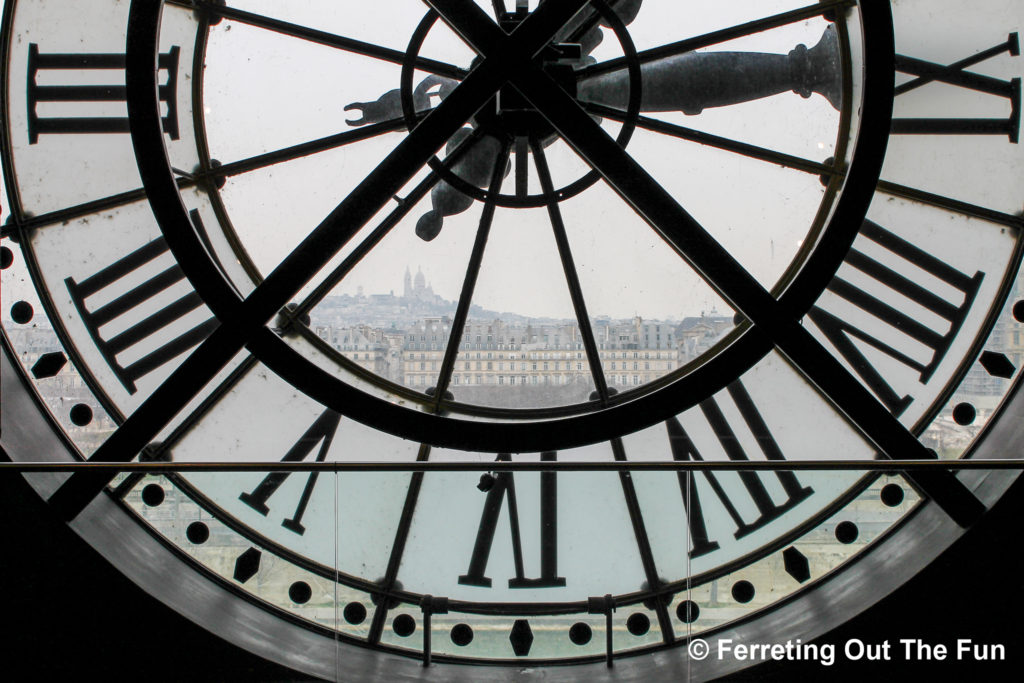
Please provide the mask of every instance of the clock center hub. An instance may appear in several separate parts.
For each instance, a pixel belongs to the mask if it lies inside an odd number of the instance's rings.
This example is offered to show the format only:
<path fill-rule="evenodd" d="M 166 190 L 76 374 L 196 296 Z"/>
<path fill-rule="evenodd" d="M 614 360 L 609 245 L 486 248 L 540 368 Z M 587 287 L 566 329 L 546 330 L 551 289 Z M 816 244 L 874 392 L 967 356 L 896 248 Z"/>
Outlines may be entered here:
<path fill-rule="evenodd" d="M 494 97 L 476 116 L 477 123 L 495 134 L 502 134 L 513 137 L 527 137 L 547 141 L 557 133 L 547 120 L 520 92 L 515 86 L 509 83 L 502 87 Z M 544 72 L 571 96 L 576 97 L 577 91 L 574 64 L 578 64 L 583 56 L 582 44 L 570 42 L 552 42 L 536 57 Z M 510 33 L 529 15 L 525 8 L 518 8 L 516 12 L 506 13 L 500 21 L 501 28 Z"/>

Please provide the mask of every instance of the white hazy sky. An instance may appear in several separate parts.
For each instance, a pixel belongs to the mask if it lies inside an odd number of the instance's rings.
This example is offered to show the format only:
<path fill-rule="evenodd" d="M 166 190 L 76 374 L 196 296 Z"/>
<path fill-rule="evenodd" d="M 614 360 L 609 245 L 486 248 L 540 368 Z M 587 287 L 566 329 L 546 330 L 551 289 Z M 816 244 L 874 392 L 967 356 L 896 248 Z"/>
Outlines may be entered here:
<path fill-rule="evenodd" d="M 226 162 L 348 129 L 344 105 L 373 99 L 398 85 L 398 67 L 226 21 L 213 28 L 207 59 L 205 109 L 212 156 Z M 818 178 L 691 143 L 638 130 L 628 149 L 683 205 L 767 287 L 787 268 L 822 198 Z M 601 183 L 561 206 L 590 314 L 620 317 L 670 318 L 729 308 L 609 189 Z M 230 179 L 223 193 L 233 224 L 255 262 L 267 273 L 402 137 L 394 134 Z M 539 316 L 571 317 L 572 311 L 546 211 L 498 209 L 474 302 L 489 309 Z M 830 156 L 835 144 L 837 114 L 822 97 L 787 94 L 690 116 L 672 113 L 655 115 L 673 122 L 817 160 Z M 429 206 L 419 206 L 334 293 L 400 291 L 406 267 L 422 268 L 437 293 L 452 301 L 458 297 L 481 208 L 478 202 L 467 213 L 448 219 L 440 237 L 428 244 L 413 235 L 414 222 Z M 411 0 L 382 0 L 372 3 L 346 3 L 342 14 L 334 2 L 313 1 L 235 0 L 232 5 L 401 50 L 424 12 Z M 749 0 L 702 4 L 702 12 L 681 12 L 679 0 L 647 0 L 629 30 L 640 50 L 807 4 L 792 0 Z M 710 49 L 785 53 L 800 43 L 815 44 L 826 24 L 818 18 Z M 437 23 L 429 36 L 423 53 L 466 67 L 473 54 L 444 26 Z M 556 183 L 572 181 L 586 168 L 565 145 L 556 142 L 547 151 Z M 603 44 L 593 53 L 599 60 L 621 56 L 621 48 L 607 29 Z M 21 284 L 5 276 L 5 302 L 16 296 Z M 605 128 L 614 136 L 619 126 L 605 122 Z"/>
<path fill-rule="evenodd" d="M 346 103 L 372 100 L 398 85 L 398 68 L 224 22 L 213 30 L 206 75 L 208 125 L 213 156 L 224 160 L 260 152 L 338 129 Z M 628 150 L 768 287 L 785 271 L 823 196 L 817 178 L 701 146 L 639 131 Z M 606 186 L 598 185 L 562 207 L 589 309 L 593 315 L 675 317 L 726 306 Z M 342 190 L 371 169 L 400 138 L 393 135 L 230 181 L 224 193 L 233 221 L 256 262 L 266 271 L 340 200 Z M 571 307 L 546 211 L 498 210 L 474 302 L 494 310 L 546 316 L 571 316 Z M 400 291 L 405 268 L 422 268 L 436 292 L 449 299 L 457 299 L 480 213 L 479 203 L 464 214 L 448 219 L 440 237 L 427 245 L 412 234 L 415 221 L 428 207 L 418 207 L 337 290 L 343 293 Z M 819 95 L 807 100 L 788 92 L 769 99 L 706 112 L 699 116 L 661 115 L 675 122 L 819 160 L 827 158 L 835 145 L 837 115 Z M 629 31 L 641 50 L 802 5 L 793 1 L 716 3 L 681 19 L 677 0 L 647 0 Z M 403 49 L 405 37 L 421 16 L 418 11 L 393 20 L 409 1 L 389 0 L 371 9 L 351 6 L 345 16 L 317 14 L 317 3 L 277 3 L 264 0 L 240 0 L 242 7 Z M 800 43 L 816 44 L 826 23 L 814 20 L 715 48 L 786 53 Z M 428 39 L 424 53 L 465 67 L 473 55 L 444 25 L 436 24 Z M 553 175 L 565 183 L 586 170 L 563 144 L 548 149 Z M 601 60 L 621 55 L 621 48 L 609 34 L 594 55 Z M 222 116 L 230 107 L 236 112 L 258 112 L 257 136 L 243 115 Z M 331 87 L 324 89 L 325 73 L 332 74 Z M 605 124 L 613 135 L 618 126 Z"/>

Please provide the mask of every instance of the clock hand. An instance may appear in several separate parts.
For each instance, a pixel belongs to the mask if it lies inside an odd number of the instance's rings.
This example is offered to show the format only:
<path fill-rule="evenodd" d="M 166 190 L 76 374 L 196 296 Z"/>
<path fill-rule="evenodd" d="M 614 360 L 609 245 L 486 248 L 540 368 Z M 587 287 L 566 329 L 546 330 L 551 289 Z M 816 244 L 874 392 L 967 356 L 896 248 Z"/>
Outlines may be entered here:
<path fill-rule="evenodd" d="M 464 212 L 472 205 L 473 199 L 442 181 L 431 192 L 432 210 L 421 216 L 417 223 L 416 234 L 426 241 L 432 240 L 440 233 L 444 218 Z M 486 136 L 473 143 L 465 155 L 452 167 L 452 171 L 471 184 L 481 187 L 486 183 L 500 148 L 500 144 L 494 137 Z M 345 106 L 344 111 L 359 111 L 363 115 L 359 118 L 345 120 L 351 126 L 361 126 L 402 117 L 403 113 L 400 89 L 394 89 L 384 93 L 374 102 L 355 102 Z M 430 74 L 418 84 L 413 93 L 413 103 L 417 113 L 431 109 L 430 97 L 437 96 L 442 100 L 458 85 L 458 81 Z M 466 127 L 459 130 L 448 143 L 446 150 L 449 154 L 470 135 L 472 128 Z"/>
<path fill-rule="evenodd" d="M 403 112 L 400 89 L 393 89 L 380 96 L 376 101 L 368 102 L 353 102 L 344 107 L 344 111 L 358 111 L 362 113 L 361 118 L 345 120 L 351 126 L 360 126 L 385 121 L 403 116 Z M 435 96 L 443 99 L 458 85 L 459 81 L 435 75 L 429 75 L 418 84 L 413 93 L 413 104 L 416 112 L 422 112 L 431 109 L 430 97 Z M 485 177 L 481 182 L 487 182 Z"/>
<path fill-rule="evenodd" d="M 441 181 L 431 192 L 432 210 L 421 216 L 417 223 L 416 234 L 426 241 L 434 240 L 443 226 L 443 219 L 466 211 L 473 204 L 473 199 L 450 185 Z M 481 189 L 487 181 L 501 145 L 494 137 L 486 136 L 474 144 L 465 156 L 453 166 L 453 172 L 466 181 Z M 400 89 L 393 89 L 381 95 L 375 102 L 351 102 L 343 110 L 361 112 L 361 117 L 345 121 L 351 126 L 360 126 L 400 117 L 403 113 Z M 596 12 L 581 12 L 563 28 L 553 42 L 558 43 L 565 39 L 582 43 L 582 55 L 588 55 L 602 40 L 601 25 L 606 25 Z M 431 74 L 419 83 L 413 93 L 414 109 L 419 112 L 429 109 L 431 95 L 443 100 L 459 82 L 455 80 Z M 629 24 L 635 17 L 643 0 L 610 0 L 610 4 L 625 24 Z M 465 128 L 455 135 L 446 147 L 449 153 L 467 137 L 471 129 Z M 510 166 L 504 171 L 507 177 Z"/>
<path fill-rule="evenodd" d="M 840 104 L 838 69 L 840 57 L 835 29 L 830 25 L 812 49 L 800 44 L 786 55 L 748 52 L 688 53 L 666 57 L 641 65 L 642 91 L 641 111 L 682 111 L 693 116 L 707 107 L 718 107 L 759 99 L 792 90 L 807 98 L 814 92 L 823 95 L 836 110 Z M 472 205 L 473 199 L 446 183 L 440 183 L 431 193 L 432 208 L 417 221 L 416 233 L 427 242 L 440 233 L 444 218 L 462 213 Z M 586 78 L 578 84 L 578 97 L 580 101 L 604 106 L 624 107 L 629 92 L 628 73 L 623 69 Z M 480 140 L 453 169 L 460 177 L 478 188 L 485 184 L 499 146 L 492 136 Z M 360 110 L 364 116 L 346 121 L 354 127 L 402 116 L 401 92 L 395 88 L 372 102 L 356 102 L 345 107 L 345 111 Z M 412 96 L 416 111 L 430 109 L 430 96 L 436 95 L 442 100 L 455 86 L 457 81 L 431 74 L 418 84 Z M 599 43 L 600 27 L 593 26 L 582 35 L 585 55 Z M 626 18 L 633 19 L 640 3 L 619 3 L 617 11 L 627 11 Z M 470 129 L 463 129 L 449 144 L 449 151 L 466 137 Z"/>
<path fill-rule="evenodd" d="M 749 52 L 732 52 L 688 53 L 670 56 L 641 64 L 642 92 L 641 111 L 681 111 L 690 115 L 699 114 L 704 108 L 732 105 L 791 91 L 808 98 L 813 93 L 822 94 L 837 111 L 841 103 L 838 42 L 834 27 L 830 25 L 824 32 L 818 44 L 809 49 L 800 44 L 786 55 Z M 581 101 L 623 108 L 629 91 L 628 75 L 625 69 L 583 78 L 578 85 L 578 97 Z"/>
<path fill-rule="evenodd" d="M 829 25 L 815 46 L 809 49 L 802 43 L 785 55 L 749 52 L 683 53 L 643 63 L 641 67 L 643 96 L 641 106 L 642 111 L 682 111 L 690 115 L 699 114 L 704 108 L 732 105 L 791 91 L 809 99 L 812 93 L 822 94 L 834 108 L 839 109 L 839 49 L 835 28 Z M 583 78 L 578 84 L 578 97 L 581 101 L 620 108 L 624 106 L 629 90 L 627 70 L 623 69 Z M 353 126 L 379 122 L 402 115 L 400 89 L 394 89 L 383 94 L 374 102 L 355 102 L 345 106 L 345 111 L 358 110 L 363 112 L 363 118 L 346 121 Z M 458 82 L 435 74 L 423 79 L 412 94 L 416 111 L 428 110 L 432 94 L 443 100 Z M 586 38 L 600 28 L 595 27 L 584 35 L 584 55 L 597 46 Z"/>
<path fill-rule="evenodd" d="M 603 40 L 603 33 L 600 26 L 610 26 L 593 7 L 588 7 L 576 15 L 556 37 L 555 42 L 581 43 L 582 53 L 588 56 Z M 609 0 L 607 3 L 624 25 L 628 25 L 636 18 L 643 0 Z"/>
<path fill-rule="evenodd" d="M 346 119 L 346 123 L 350 126 L 361 126 L 382 121 L 391 118 L 395 118 L 401 115 L 400 90 L 394 89 L 383 94 L 374 102 L 353 102 L 344 107 L 343 111 L 360 111 L 361 117 L 354 119 Z"/>
<path fill-rule="evenodd" d="M 433 240 L 439 233 L 443 225 L 444 218 L 464 212 L 473 204 L 474 199 L 443 181 L 435 186 L 430 194 L 432 209 L 421 216 L 417 221 L 416 234 L 425 241 Z M 498 139 L 489 135 L 483 135 L 451 169 L 461 178 L 480 188 L 487 182 L 502 146 Z M 473 132 L 471 128 L 465 127 L 456 132 L 449 142 L 446 151 L 450 153 Z M 511 165 L 507 163 L 502 177 L 508 175 Z"/>
<path fill-rule="evenodd" d="M 430 192 L 432 209 L 421 216 L 416 224 L 416 234 L 425 241 L 431 241 L 438 235 L 443 225 L 443 219 L 466 211 L 473 203 L 474 199 L 442 181 Z M 466 181 L 481 188 L 489 176 L 490 170 L 500 149 L 500 143 L 493 136 L 485 136 L 472 145 L 468 152 L 452 167 L 452 171 Z M 395 89 L 381 96 L 375 103 L 353 103 L 345 107 L 346 111 L 359 109 L 363 114 L 362 118 L 346 120 L 349 125 L 357 126 L 392 119 L 402 115 L 399 90 Z M 473 129 L 466 126 L 457 132 L 447 144 L 446 152 L 449 154 L 467 138 Z M 420 101 L 416 101 L 418 112 L 429 108 L 429 104 L 421 108 Z"/>

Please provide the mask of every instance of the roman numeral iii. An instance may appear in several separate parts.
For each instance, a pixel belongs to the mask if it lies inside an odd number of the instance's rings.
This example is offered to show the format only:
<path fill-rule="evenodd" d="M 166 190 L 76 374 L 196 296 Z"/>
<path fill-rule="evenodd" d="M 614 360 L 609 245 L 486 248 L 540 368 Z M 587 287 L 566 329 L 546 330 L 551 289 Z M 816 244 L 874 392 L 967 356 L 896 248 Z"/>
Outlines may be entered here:
<path fill-rule="evenodd" d="M 90 104 L 110 102 L 126 103 L 126 87 L 124 81 L 125 55 L 121 53 L 41 53 L 37 44 L 31 43 L 29 47 L 27 78 L 28 135 L 30 144 L 37 144 L 40 135 L 53 134 L 105 134 L 129 132 L 128 115 L 118 116 L 89 115 Z M 176 90 L 180 47 L 174 45 L 168 52 L 159 54 L 158 68 L 167 74 L 165 82 L 159 86 L 159 99 L 167 109 L 162 121 L 164 131 L 174 140 L 179 139 Z M 74 83 L 77 72 L 97 72 L 103 74 L 104 84 Z M 53 80 L 65 81 L 60 84 L 49 84 Z"/>

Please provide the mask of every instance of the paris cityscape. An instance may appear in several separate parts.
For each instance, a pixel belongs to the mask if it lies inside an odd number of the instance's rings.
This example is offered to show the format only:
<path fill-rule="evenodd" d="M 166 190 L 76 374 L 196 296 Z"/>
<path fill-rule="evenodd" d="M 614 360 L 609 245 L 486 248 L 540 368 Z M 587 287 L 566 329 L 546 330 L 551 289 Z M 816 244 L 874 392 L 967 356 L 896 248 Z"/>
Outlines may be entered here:
<path fill-rule="evenodd" d="M 587 400 L 594 385 L 577 321 L 526 317 L 521 315 L 491 312 L 474 305 L 464 329 L 449 388 L 458 400 L 510 407 L 554 405 Z M 402 293 L 330 296 L 311 313 L 310 328 L 351 362 L 392 382 L 423 391 L 435 383 L 447 347 L 456 304 L 436 294 L 421 270 L 414 275 L 407 269 Z M 591 322 L 607 384 L 614 389 L 643 385 L 666 374 L 705 352 L 733 327 L 733 318 L 710 311 L 676 320 L 648 320 L 638 316 L 623 321 L 600 316 Z"/>
<path fill-rule="evenodd" d="M 577 320 L 530 317 L 515 313 L 490 311 L 473 304 L 469 312 L 448 388 L 458 402 L 507 408 L 564 405 L 590 400 L 594 384 Z M 351 363 L 389 381 L 423 392 L 435 385 L 448 342 L 457 303 L 438 295 L 421 269 L 407 268 L 401 292 L 329 295 L 310 313 L 309 330 Z M 733 316 L 711 311 L 697 311 L 671 319 L 594 317 L 591 324 L 607 384 L 612 393 L 649 383 L 681 367 L 709 350 L 734 327 Z M 981 418 L 969 429 L 954 424 L 948 407 L 923 436 L 936 450 L 962 449 L 984 422 L 984 416 L 995 409 L 1008 381 L 988 374 L 976 364 L 962 383 L 957 396 L 976 405 Z M 98 418 L 85 427 L 66 424 L 81 436 L 88 453 L 114 428 L 70 362 L 51 381 L 37 385 L 57 418 L 65 422 L 69 406 L 82 402 L 92 406 Z M 61 350 L 56 334 L 40 310 L 29 325 L 8 325 L 6 331 L 27 369 L 42 355 Z M 1017 368 L 1024 359 L 1024 350 L 1019 331 L 1011 328 L 1005 315 L 999 317 L 986 349 L 1002 351 Z"/>
<path fill-rule="evenodd" d="M 493 406 L 557 405 L 586 400 L 594 387 L 576 321 L 500 313 L 473 306 L 469 314 L 449 388 L 458 400 Z M 309 330 L 354 364 L 396 383 L 426 392 L 436 379 L 447 344 L 456 304 L 435 293 L 424 272 L 408 270 L 401 293 L 329 296 L 310 313 Z M 653 381 L 707 351 L 734 327 L 733 318 L 711 310 L 663 320 L 594 318 L 591 322 L 609 389 L 623 389 Z M 159 477 L 147 477 L 129 491 L 124 500 L 155 529 L 227 580 L 233 575 L 237 553 L 251 543 Z M 338 629 L 338 604 L 364 599 L 358 592 L 306 572 L 281 558 L 268 556 L 253 581 L 252 591 L 265 600 L 310 621 Z M 944 458 L 959 457 L 988 420 L 1010 382 L 990 375 L 976 364 L 954 397 L 920 438 Z M 36 385 L 44 401 L 84 455 L 89 456 L 116 428 L 69 362 L 56 375 Z M 799 542 L 815 574 L 828 572 L 884 531 L 892 520 L 913 507 L 913 495 L 894 509 L 878 503 L 882 479 L 870 485 L 844 512 L 857 519 L 861 535 L 853 545 L 837 542 L 833 523 L 822 524 Z M 745 570 L 744 576 L 765 588 L 746 606 L 728 599 L 729 576 L 695 587 L 688 598 L 700 605 L 702 628 L 712 628 L 738 618 L 786 593 L 791 579 L 777 556 L 769 557 Z M 5 325 L 5 330 L 27 371 L 44 355 L 62 350 L 56 335 L 41 311 L 29 325 Z M 1008 310 L 1023 292 L 1020 284 L 990 336 L 986 349 L 1001 351 L 1018 368 L 1024 356 L 1019 330 L 1009 322 Z M 477 632 L 499 652 L 507 647 L 506 624 L 497 620 L 477 623 Z M 309 582 L 314 598 L 298 606 L 287 599 L 289 587 L 298 579 Z M 167 495 L 165 505 L 151 508 L 142 498 L 143 484 L 155 481 Z M 198 546 L 185 539 L 185 529 L 199 520 L 210 527 L 210 541 Z M 958 401 L 970 401 L 977 409 L 977 419 L 969 425 L 959 424 L 951 412 Z M 87 426 L 74 425 L 68 415 L 71 407 L 88 404 L 96 416 Z M 564 618 L 553 618 L 536 629 L 560 634 L 569 624 Z M 356 636 L 365 636 L 366 624 L 349 628 Z M 616 622 L 613 628 L 623 638 L 627 625 Z M 113 484 L 130 482 L 124 473 Z M 452 626 L 440 618 L 437 628 Z"/>

